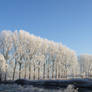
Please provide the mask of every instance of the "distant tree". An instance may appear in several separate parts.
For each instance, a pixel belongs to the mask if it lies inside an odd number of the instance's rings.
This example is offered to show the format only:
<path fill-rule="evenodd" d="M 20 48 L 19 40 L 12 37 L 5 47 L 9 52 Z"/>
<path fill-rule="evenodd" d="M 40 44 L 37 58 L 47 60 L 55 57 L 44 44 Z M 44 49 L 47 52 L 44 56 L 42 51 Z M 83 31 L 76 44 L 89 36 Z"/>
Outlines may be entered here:
<path fill-rule="evenodd" d="M 82 56 L 81 54 L 78 58 L 78 60 L 80 64 L 80 70 L 81 74 L 85 74 L 87 78 L 88 77 L 90 76 L 88 75 L 92 75 L 92 55 L 84 54 Z"/>

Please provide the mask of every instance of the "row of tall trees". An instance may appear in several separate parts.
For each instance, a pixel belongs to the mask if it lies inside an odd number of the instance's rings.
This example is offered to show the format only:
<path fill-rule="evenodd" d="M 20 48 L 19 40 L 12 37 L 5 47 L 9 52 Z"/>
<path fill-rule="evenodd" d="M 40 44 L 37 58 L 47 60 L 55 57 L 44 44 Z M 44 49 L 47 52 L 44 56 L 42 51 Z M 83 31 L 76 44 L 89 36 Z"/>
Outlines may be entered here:
<path fill-rule="evenodd" d="M 77 58 L 76 53 L 70 49 L 60 43 L 58 43 L 44 39 L 41 38 L 33 35 L 29 33 L 22 30 L 18 31 L 13 31 L 15 32 L 7 31 L 2 31 L 0 34 L 0 64 L 1 66 L 3 61 L 3 72 L 2 74 L 2 69 L 0 69 L 0 79 L 2 75 L 5 80 L 9 79 L 13 79 L 12 80 L 20 78 L 35 79 L 56 79 L 67 78 L 70 76 L 77 76 L 75 75 L 79 74 L 79 66 Z"/>

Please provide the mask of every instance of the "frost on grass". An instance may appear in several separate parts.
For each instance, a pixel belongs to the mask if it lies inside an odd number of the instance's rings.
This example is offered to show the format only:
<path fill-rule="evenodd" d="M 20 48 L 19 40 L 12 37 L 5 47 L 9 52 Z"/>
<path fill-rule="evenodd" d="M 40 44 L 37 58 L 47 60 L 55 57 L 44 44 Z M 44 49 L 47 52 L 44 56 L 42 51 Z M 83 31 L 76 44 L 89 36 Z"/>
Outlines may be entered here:
<path fill-rule="evenodd" d="M 74 86 L 72 85 L 70 85 L 67 87 L 68 88 L 63 91 L 66 92 L 78 92 L 78 89 L 74 89 Z"/>
<path fill-rule="evenodd" d="M 1 86 L 0 84 L 0 92 L 78 92 L 78 90 L 75 90 L 73 85 L 69 85 L 66 89 L 57 89 L 59 90 L 51 89 L 47 89 L 39 88 L 30 86 L 26 85 L 28 86 L 24 85 L 26 86 L 21 86 L 16 84 L 12 85 L 6 85 L 2 84 Z"/>

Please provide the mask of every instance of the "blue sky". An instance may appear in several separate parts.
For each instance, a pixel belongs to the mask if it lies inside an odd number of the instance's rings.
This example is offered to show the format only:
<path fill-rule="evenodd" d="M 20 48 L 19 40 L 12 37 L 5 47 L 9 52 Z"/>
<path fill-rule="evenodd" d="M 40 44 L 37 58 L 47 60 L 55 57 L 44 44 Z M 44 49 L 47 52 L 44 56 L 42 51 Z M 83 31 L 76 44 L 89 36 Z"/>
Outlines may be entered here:
<path fill-rule="evenodd" d="M 92 54 L 92 15 L 92 0 L 0 0 L 0 31 L 5 30 L 13 30 L 11 31 L 18 29 L 16 30 L 23 29 L 28 31 L 31 33 L 41 37 L 46 38 L 50 40 L 53 40 L 57 42 L 61 42 L 65 45 L 74 50 L 75 50 L 78 55 L 84 53 Z"/>

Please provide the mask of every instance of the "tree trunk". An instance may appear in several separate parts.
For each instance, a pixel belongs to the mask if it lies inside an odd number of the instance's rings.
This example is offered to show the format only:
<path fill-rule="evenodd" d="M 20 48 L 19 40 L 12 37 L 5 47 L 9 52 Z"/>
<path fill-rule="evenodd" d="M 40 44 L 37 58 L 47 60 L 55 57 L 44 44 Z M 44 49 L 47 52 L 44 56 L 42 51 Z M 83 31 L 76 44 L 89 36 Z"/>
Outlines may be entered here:
<path fill-rule="evenodd" d="M 57 80 L 57 62 L 56 65 L 56 72 L 55 77 Z"/>
<path fill-rule="evenodd" d="M 48 73 L 47 77 L 49 80 L 49 66 L 48 69 Z"/>
<path fill-rule="evenodd" d="M 13 72 L 13 76 L 12 80 L 16 79 L 15 78 L 15 74 L 17 63 L 15 60 L 15 64 Z"/>
<path fill-rule="evenodd" d="M 40 78 L 40 67 L 38 67 L 38 81 Z"/>
<path fill-rule="evenodd" d="M 31 78 L 31 64 L 29 64 L 29 81 Z"/>
<path fill-rule="evenodd" d="M 22 63 L 19 63 L 19 79 L 21 79 L 21 67 Z"/>
<path fill-rule="evenodd" d="M 27 75 L 26 70 L 27 66 L 25 62 L 25 70 L 24 79 L 26 79 L 26 73 Z"/>
<path fill-rule="evenodd" d="M 53 61 L 52 70 L 52 80 L 54 77 L 54 63 Z"/>
<path fill-rule="evenodd" d="M 35 81 L 35 64 L 34 67 L 34 74 L 33 78 Z"/>
<path fill-rule="evenodd" d="M 58 78 L 60 78 L 60 65 L 58 65 Z"/>
<path fill-rule="evenodd" d="M 7 79 L 7 65 L 5 68 L 5 82 Z"/>
<path fill-rule="evenodd" d="M 44 70 L 43 68 L 43 79 L 45 79 L 45 71 L 46 73 L 45 68 L 45 63 L 43 66 Z"/>

